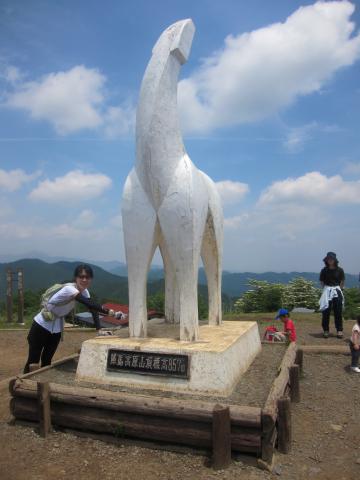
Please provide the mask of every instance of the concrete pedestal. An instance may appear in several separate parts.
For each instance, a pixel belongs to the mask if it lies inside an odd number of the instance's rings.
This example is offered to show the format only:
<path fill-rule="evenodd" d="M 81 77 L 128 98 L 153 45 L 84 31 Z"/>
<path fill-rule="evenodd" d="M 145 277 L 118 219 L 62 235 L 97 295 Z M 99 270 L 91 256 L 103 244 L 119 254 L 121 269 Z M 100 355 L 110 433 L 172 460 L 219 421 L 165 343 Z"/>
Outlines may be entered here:
<path fill-rule="evenodd" d="M 112 385 L 116 385 L 144 390 L 159 390 L 186 393 L 201 393 L 205 395 L 213 395 L 226 396 L 230 394 L 241 376 L 245 372 L 261 349 L 261 343 L 257 323 L 245 321 L 239 322 L 225 322 L 220 326 L 212 326 L 206 325 L 200 326 L 200 342 L 184 342 L 169 338 L 147 338 L 143 339 L 111 337 L 99 337 L 83 342 L 75 381 Z M 188 378 L 177 378 L 171 375 L 165 376 L 119 371 L 113 371 L 108 368 L 108 362 L 109 350 L 133 351 L 146 360 L 146 354 L 160 354 L 183 355 L 187 356 L 189 361 Z"/>

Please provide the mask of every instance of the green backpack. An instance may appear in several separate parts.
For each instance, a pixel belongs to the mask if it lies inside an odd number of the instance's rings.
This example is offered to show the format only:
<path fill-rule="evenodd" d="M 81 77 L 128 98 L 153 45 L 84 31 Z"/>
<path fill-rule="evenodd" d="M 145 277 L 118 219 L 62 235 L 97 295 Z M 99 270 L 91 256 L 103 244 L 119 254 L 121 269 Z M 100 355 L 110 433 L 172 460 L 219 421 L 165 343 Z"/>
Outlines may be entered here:
<path fill-rule="evenodd" d="M 48 310 L 48 304 L 53 296 L 62 289 L 65 285 L 75 285 L 72 283 L 67 283 L 63 284 L 55 284 L 48 288 L 41 296 L 41 303 L 40 301 L 41 309 L 41 313 L 45 321 L 55 321 L 55 316 L 52 312 Z M 58 306 L 62 306 L 66 305 L 74 299 L 70 299 L 56 304 Z"/>

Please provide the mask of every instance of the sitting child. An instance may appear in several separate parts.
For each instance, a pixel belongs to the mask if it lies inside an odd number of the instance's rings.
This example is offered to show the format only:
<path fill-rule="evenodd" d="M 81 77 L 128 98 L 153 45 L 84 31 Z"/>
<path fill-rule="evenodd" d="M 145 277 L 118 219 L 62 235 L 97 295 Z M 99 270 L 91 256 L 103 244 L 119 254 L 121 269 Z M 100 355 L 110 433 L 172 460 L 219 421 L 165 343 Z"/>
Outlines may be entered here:
<path fill-rule="evenodd" d="M 264 334 L 264 337 L 263 337 L 265 341 L 274 342 L 283 342 L 287 339 L 286 338 L 280 331 L 279 333 L 278 329 L 273 325 L 266 327 Z"/>
<path fill-rule="evenodd" d="M 358 315 L 356 319 L 356 322 L 352 329 L 351 339 L 350 340 L 351 362 L 351 370 L 357 373 L 360 373 L 359 363 L 360 349 L 360 315 Z"/>
<path fill-rule="evenodd" d="M 280 309 L 276 318 L 276 320 L 281 320 L 283 323 L 283 332 L 281 332 L 284 336 L 289 342 L 296 342 L 296 332 L 294 323 L 289 317 L 289 313 L 287 309 Z"/>

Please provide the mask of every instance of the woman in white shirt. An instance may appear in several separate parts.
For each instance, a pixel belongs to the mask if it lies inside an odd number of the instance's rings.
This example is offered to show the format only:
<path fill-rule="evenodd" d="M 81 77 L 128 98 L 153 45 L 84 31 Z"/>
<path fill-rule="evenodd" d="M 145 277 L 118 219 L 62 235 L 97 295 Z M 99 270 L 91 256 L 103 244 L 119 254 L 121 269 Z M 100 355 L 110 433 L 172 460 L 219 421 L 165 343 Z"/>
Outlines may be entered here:
<path fill-rule="evenodd" d="M 90 295 L 88 289 L 93 278 L 93 270 L 89 265 L 81 264 L 76 267 L 74 273 L 74 282 L 66 284 L 55 293 L 47 302 L 44 308 L 35 316 L 27 338 L 29 345 L 29 355 L 24 369 L 24 373 L 29 372 L 29 365 L 41 362 L 41 368 L 50 364 L 60 341 L 64 323 L 64 318 L 75 308 L 75 301 L 86 305 L 91 312 L 96 312 L 121 318 L 123 314 L 106 308 L 90 300 Z M 96 325 L 97 330 L 100 325 Z"/>

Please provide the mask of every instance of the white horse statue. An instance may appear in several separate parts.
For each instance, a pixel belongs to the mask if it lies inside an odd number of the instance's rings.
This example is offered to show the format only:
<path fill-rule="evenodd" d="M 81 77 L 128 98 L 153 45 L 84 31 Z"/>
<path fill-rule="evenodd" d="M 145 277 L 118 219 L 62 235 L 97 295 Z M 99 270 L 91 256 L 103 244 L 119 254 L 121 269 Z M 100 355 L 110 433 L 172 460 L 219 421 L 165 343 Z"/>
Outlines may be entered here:
<path fill-rule="evenodd" d="M 163 259 L 165 276 L 165 316 L 167 322 L 180 323 L 180 341 L 195 341 L 199 339 L 198 304 L 197 286 L 200 255 L 207 275 L 209 298 L 209 323 L 214 326 L 222 323 L 221 304 L 221 272 L 223 233 L 223 217 L 220 199 L 214 182 L 193 164 L 185 150 L 180 129 L 177 108 L 177 85 L 180 68 L 188 59 L 195 28 L 192 20 L 188 19 L 174 23 L 164 31 L 155 45 L 142 82 L 136 118 L 136 163 L 126 181 L 123 194 L 122 213 L 129 286 L 129 328 L 131 337 L 147 337 L 147 314 L 146 293 L 147 275 L 155 251 L 158 246 Z"/>

